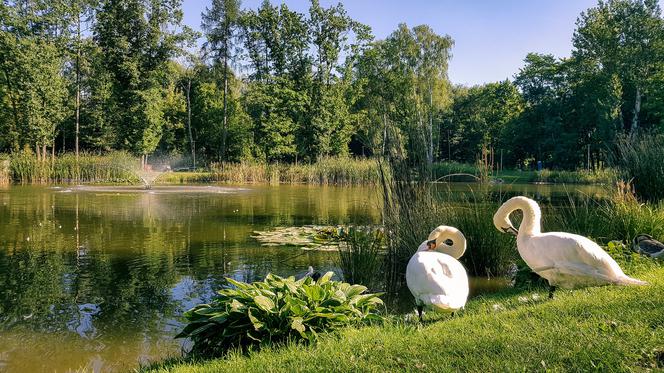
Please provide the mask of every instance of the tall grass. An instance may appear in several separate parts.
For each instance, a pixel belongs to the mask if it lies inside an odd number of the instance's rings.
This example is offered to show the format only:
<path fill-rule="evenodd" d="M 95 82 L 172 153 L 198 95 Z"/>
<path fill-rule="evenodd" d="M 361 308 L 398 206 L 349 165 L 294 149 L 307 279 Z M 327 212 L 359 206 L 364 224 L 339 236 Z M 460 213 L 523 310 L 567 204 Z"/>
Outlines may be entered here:
<path fill-rule="evenodd" d="M 515 241 L 511 236 L 497 230 L 493 224 L 493 215 L 500 203 L 492 202 L 487 194 L 480 192 L 473 192 L 464 196 L 462 201 L 450 210 L 451 214 L 444 218 L 445 224 L 453 226 L 462 231 L 467 240 L 467 250 L 460 260 L 464 265 L 469 273 L 474 276 L 502 276 L 508 273 L 518 256 Z M 448 193 L 444 200 L 439 203 L 451 204 L 453 200 L 452 196 Z"/>
<path fill-rule="evenodd" d="M 385 243 L 385 237 L 383 231 L 377 228 L 365 228 L 349 227 L 342 237 L 343 243 L 339 248 L 339 267 L 343 270 L 344 281 L 351 283 L 360 284 L 364 285 L 372 289 L 378 285 L 383 262 L 383 247 Z"/>
<path fill-rule="evenodd" d="M 631 180 L 634 186 L 637 196 L 645 200 L 652 201 L 664 200 L 664 188 L 662 187 L 664 179 L 664 135 L 643 135 L 636 138 L 624 138 L 618 142 L 617 153 L 613 161 L 618 166 L 621 171 L 623 179 L 627 181 Z"/>
<path fill-rule="evenodd" d="M 552 207 L 550 223 L 552 228 L 588 236 L 603 244 L 607 244 L 611 241 L 622 241 L 628 244 L 638 235 L 644 233 L 664 241 L 664 205 L 660 203 L 656 204 L 639 202 L 630 184 L 621 182 L 610 190 L 609 196 L 605 199 L 597 200 L 590 198 L 577 198 L 569 196 L 567 201 L 560 206 Z"/>
<path fill-rule="evenodd" d="M 10 161 L 8 156 L 0 154 L 0 185 L 5 185 L 10 183 L 11 181 L 10 166 Z"/>
<path fill-rule="evenodd" d="M 357 158 L 338 158 L 328 157 L 311 164 L 284 164 L 276 163 L 272 164 L 252 162 L 228 163 L 216 163 L 211 166 L 211 179 L 218 182 L 239 183 L 297 184 L 344 185 L 377 184 L 379 179 L 377 162 L 373 159 Z"/>
<path fill-rule="evenodd" d="M 546 182 L 562 184 L 613 184 L 618 178 L 618 173 L 615 169 L 607 168 L 602 169 L 569 171 L 567 170 L 550 170 L 546 169 L 536 172 L 533 176 L 529 178 L 529 181 L 534 182 Z"/>
<path fill-rule="evenodd" d="M 138 167 L 136 159 L 127 153 L 123 152 L 114 152 L 103 155 L 81 154 L 77 163 L 75 154 L 69 153 L 42 161 L 37 160 L 33 155 L 25 153 L 17 153 L 7 156 L 9 160 L 9 180 L 14 183 L 29 184 L 84 182 L 130 183 L 139 181 L 135 171 Z"/>

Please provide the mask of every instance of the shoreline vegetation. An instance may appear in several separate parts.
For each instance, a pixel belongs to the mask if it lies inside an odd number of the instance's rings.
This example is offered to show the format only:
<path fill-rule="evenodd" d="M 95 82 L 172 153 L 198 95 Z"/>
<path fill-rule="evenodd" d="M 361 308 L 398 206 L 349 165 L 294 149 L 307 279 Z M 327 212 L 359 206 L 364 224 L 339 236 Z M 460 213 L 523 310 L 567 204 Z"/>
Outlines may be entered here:
<path fill-rule="evenodd" d="M 650 286 L 636 287 L 608 286 L 558 292 L 555 300 L 548 300 L 544 288 L 534 289 L 510 288 L 500 292 L 481 296 L 470 300 L 465 310 L 455 317 L 427 315 L 425 325 L 395 316 L 382 325 L 346 329 L 323 336 L 319 342 L 311 346 L 297 344 L 269 347 L 246 354 L 236 351 L 221 359 L 203 361 L 178 359 L 156 363 L 140 368 L 142 372 L 187 372 L 340 371 L 487 371 L 540 370 L 563 371 L 568 369 L 601 371 L 656 370 L 664 368 L 664 329 L 661 324 L 664 306 L 664 268 L 651 263 L 644 268 L 632 270 L 631 274 L 649 282 Z"/>
<path fill-rule="evenodd" d="M 165 172 L 155 180 L 155 184 L 214 183 L 250 184 L 371 185 L 380 184 L 378 160 L 371 158 L 358 158 L 326 157 L 314 163 L 295 163 L 229 162 L 213 163 L 208 167 L 195 170 Z M 0 185 L 15 184 L 30 185 L 88 183 L 140 184 L 140 160 L 125 152 L 111 152 L 103 155 L 81 154 L 77 165 L 74 153 L 66 153 L 40 160 L 36 156 L 24 153 L 0 154 Z M 562 184 L 612 184 L 618 180 L 618 173 L 613 169 L 567 171 L 563 170 L 517 170 L 487 171 L 476 165 L 453 162 L 439 162 L 432 165 L 432 181 L 441 182 L 541 183 Z"/>

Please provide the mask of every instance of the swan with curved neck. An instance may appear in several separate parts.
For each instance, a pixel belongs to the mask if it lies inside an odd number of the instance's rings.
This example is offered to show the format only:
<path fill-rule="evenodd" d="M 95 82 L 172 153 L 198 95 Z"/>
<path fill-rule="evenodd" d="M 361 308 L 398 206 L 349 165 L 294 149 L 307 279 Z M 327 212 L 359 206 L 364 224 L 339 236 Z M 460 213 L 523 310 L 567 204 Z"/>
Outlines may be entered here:
<path fill-rule="evenodd" d="M 645 285 L 645 282 L 629 277 L 625 274 L 617 263 L 598 245 L 588 238 L 574 234 L 562 232 L 541 232 L 541 211 L 539 206 L 534 200 L 521 196 L 512 198 L 503 204 L 494 215 L 493 222 L 498 230 L 515 235 L 517 239 L 517 248 L 520 255 L 531 269 L 549 282 L 550 288 L 549 298 L 552 298 L 556 287 L 570 288 L 611 284 L 624 285 Z M 523 219 L 519 229 L 515 229 L 509 218 L 510 214 L 517 210 L 521 210 L 523 214 Z"/>
<path fill-rule="evenodd" d="M 454 312 L 464 307 L 469 293 L 468 278 L 465 269 L 457 259 L 461 257 L 466 249 L 466 240 L 463 234 L 456 228 L 447 226 L 440 226 L 431 232 L 427 240 L 420 245 L 417 251 L 411 258 L 406 269 L 406 281 L 409 289 L 415 298 L 419 316 L 422 321 L 422 312 L 424 307 L 429 307 L 441 312 Z"/>

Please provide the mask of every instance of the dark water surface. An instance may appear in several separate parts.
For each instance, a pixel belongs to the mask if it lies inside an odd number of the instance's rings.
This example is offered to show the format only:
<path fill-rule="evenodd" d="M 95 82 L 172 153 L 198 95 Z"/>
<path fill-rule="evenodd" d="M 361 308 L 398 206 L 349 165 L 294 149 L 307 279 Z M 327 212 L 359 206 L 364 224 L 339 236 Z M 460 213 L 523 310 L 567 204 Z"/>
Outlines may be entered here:
<path fill-rule="evenodd" d="M 172 338 L 182 327 L 180 315 L 194 305 L 206 301 L 222 286 L 224 276 L 244 281 L 260 280 L 269 272 L 284 275 L 302 275 L 310 264 L 320 271 L 335 270 L 336 252 L 306 251 L 292 247 L 262 247 L 251 237 L 252 231 L 281 226 L 356 224 L 374 224 L 380 222 L 379 197 L 375 187 L 266 186 L 170 188 L 160 187 L 148 192 L 136 188 L 114 187 L 59 188 L 11 186 L 0 190 L 0 371 L 25 372 L 41 371 L 58 372 L 82 370 L 101 371 L 126 371 L 146 362 L 179 355 L 183 343 Z M 547 186 L 494 186 L 498 193 L 523 193 L 546 199 L 565 195 L 570 189 Z M 475 279 L 476 294 L 480 288 L 494 290 L 505 284 Z M 453 191 L 467 190 L 467 186 L 455 185 Z M 596 193 L 589 188 L 584 193 Z"/>

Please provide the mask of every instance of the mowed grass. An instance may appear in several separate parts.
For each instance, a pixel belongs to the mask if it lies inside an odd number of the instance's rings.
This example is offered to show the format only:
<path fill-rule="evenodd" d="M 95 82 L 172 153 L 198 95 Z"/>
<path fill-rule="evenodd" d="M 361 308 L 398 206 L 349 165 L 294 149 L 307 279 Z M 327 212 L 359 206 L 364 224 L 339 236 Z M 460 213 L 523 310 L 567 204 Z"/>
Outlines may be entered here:
<path fill-rule="evenodd" d="M 545 289 L 526 290 L 510 289 L 500 293 L 479 297 L 469 301 L 465 311 L 455 316 L 427 315 L 424 325 L 396 316 L 385 325 L 346 329 L 341 332 L 323 337 L 315 346 L 292 345 L 268 348 L 245 355 L 235 353 L 224 359 L 196 362 L 176 361 L 144 368 L 145 371 L 174 372 L 267 372 L 430 371 L 467 371 L 476 372 L 499 371 L 657 371 L 664 369 L 664 268 L 653 266 L 633 275 L 651 284 L 643 287 L 625 287 L 609 286 L 557 292 L 555 300 L 548 300 Z"/>

